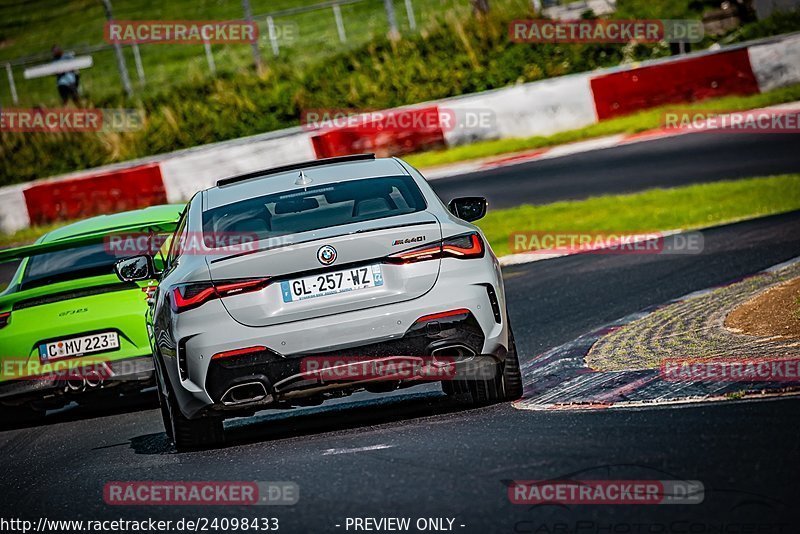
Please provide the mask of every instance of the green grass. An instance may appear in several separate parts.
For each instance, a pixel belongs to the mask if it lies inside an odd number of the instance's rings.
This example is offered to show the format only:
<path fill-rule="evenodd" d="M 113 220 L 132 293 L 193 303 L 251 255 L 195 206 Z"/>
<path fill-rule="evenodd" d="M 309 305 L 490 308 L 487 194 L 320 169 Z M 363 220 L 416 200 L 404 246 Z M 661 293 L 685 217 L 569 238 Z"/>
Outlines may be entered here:
<path fill-rule="evenodd" d="M 498 256 L 510 254 L 509 236 L 516 232 L 542 231 L 549 232 L 651 232 L 675 229 L 691 229 L 800 209 L 800 174 L 786 175 L 709 183 L 669 189 L 655 189 L 633 194 L 601 196 L 579 201 L 566 201 L 538 206 L 526 205 L 508 209 L 492 211 L 478 223 Z"/>
<path fill-rule="evenodd" d="M 25 2 L 0 1 L 0 62 L 41 54 L 47 57 L 38 62 L 49 61 L 50 46 L 57 43 L 67 50 L 104 43 L 105 14 L 100 0 L 39 0 L 34 7 Z M 289 38 L 279 35 L 280 55 L 300 64 L 307 64 L 332 54 L 360 46 L 387 33 L 388 24 L 382 0 L 368 0 L 340 7 L 347 38 L 347 43 L 340 43 L 332 9 L 328 7 L 321 10 L 275 17 L 276 28 L 289 25 L 298 32 Z M 138 95 L 155 93 L 170 85 L 211 78 L 203 45 L 161 44 L 144 44 L 139 46 L 147 83 L 142 87 L 138 82 L 132 47 L 124 47 L 129 76 Z M 166 2 L 153 2 L 149 0 L 113 0 L 114 17 L 118 20 L 218 20 L 241 19 L 243 15 L 241 0 L 170 0 Z M 122 92 L 113 50 L 92 51 L 94 66 L 82 72 L 82 90 L 93 101 Z M 58 98 L 53 77 L 23 80 L 23 66 L 14 66 L 14 73 L 21 105 L 57 105 Z M 469 15 L 469 3 L 459 0 L 412 0 L 418 30 L 447 13 Z M 214 44 L 212 48 L 218 73 L 230 73 L 249 69 L 252 62 L 251 50 L 248 44 Z M 254 16 L 278 11 L 321 4 L 326 0 L 250 0 Z M 266 21 L 256 18 L 259 26 L 259 45 L 266 65 L 274 62 Z M 403 0 L 394 0 L 395 11 L 401 34 L 411 34 Z M 0 102 L 11 102 L 4 72 L 0 86 Z M 511 4 L 522 5 L 525 0 L 497 0 L 493 7 L 500 10 Z"/>
<path fill-rule="evenodd" d="M 510 254 L 509 238 L 512 233 L 532 231 L 575 232 L 579 231 L 650 232 L 682 228 L 689 229 L 800 209 L 800 174 L 778 176 L 719 182 L 668 189 L 655 189 L 633 194 L 601 196 L 579 201 L 567 201 L 537 206 L 525 205 L 508 209 L 492 211 L 479 223 L 497 256 Z M 57 223 L 46 227 L 34 227 L 9 235 L 0 235 L 0 248 L 30 243 L 43 234 L 67 223 Z"/>
<path fill-rule="evenodd" d="M 57 43 L 67 50 L 104 44 L 105 14 L 100 0 L 39 0 L 34 4 L 10 0 L 0 0 L 0 63 L 25 57 L 40 56 L 35 62 L 47 62 L 51 45 Z M 358 3 L 340 6 L 348 42 L 342 44 L 339 40 L 332 9 L 328 7 L 310 12 L 276 16 L 275 21 L 278 28 L 287 23 L 297 30 L 289 39 L 279 36 L 280 56 L 304 65 L 342 51 L 361 46 L 387 33 L 388 25 L 382 0 L 367 0 Z M 139 94 L 147 94 L 169 85 L 200 79 L 211 79 L 202 45 L 147 44 L 139 46 L 147 81 L 143 87 L 137 83 L 132 48 L 124 47 L 129 73 Z M 113 0 L 114 17 L 119 20 L 217 20 L 238 19 L 244 16 L 240 0 L 170 0 L 166 2 L 153 2 L 149 0 Z M 619 0 L 615 18 L 699 18 L 703 11 L 717 6 L 713 0 Z M 112 50 L 93 51 L 94 67 L 83 72 L 82 87 L 92 101 L 122 92 Z M 418 33 L 425 33 L 434 20 L 448 16 L 471 16 L 470 3 L 464 0 L 412 0 Z M 729 41 L 753 38 L 796 30 L 800 21 L 800 11 L 792 14 L 781 13 L 762 21 L 748 23 L 722 39 Z M 52 77 L 24 81 L 22 74 L 24 66 L 13 66 L 22 106 L 57 104 L 57 97 Z M 251 59 L 249 46 L 239 44 L 227 45 L 217 44 L 212 47 L 218 71 L 230 73 L 249 68 Z M 319 4 L 325 0 L 250 0 L 255 16 Z M 524 6 L 531 17 L 530 3 L 525 0 L 491 0 L 492 14 Z M 259 18 L 260 49 L 267 64 L 274 62 L 265 20 Z M 393 0 L 400 31 L 405 37 L 412 34 L 403 0 Z M 0 101 L 9 102 L 8 83 L 0 83 Z M 707 38 L 700 46 L 708 46 L 714 41 Z"/>
<path fill-rule="evenodd" d="M 37 239 L 43 235 L 51 231 L 76 221 L 62 221 L 53 224 L 41 226 L 35 226 L 23 229 L 11 234 L 4 234 L 0 233 L 0 248 L 9 248 L 33 243 Z"/>
<path fill-rule="evenodd" d="M 679 104 L 660 107 L 617 118 L 606 120 L 584 128 L 563 132 L 546 137 L 540 136 L 485 141 L 438 151 L 434 151 L 406 156 L 408 162 L 418 168 L 423 168 L 539 148 L 621 133 L 637 133 L 662 126 L 663 114 L 665 110 L 688 109 L 723 111 L 731 111 L 751 109 L 800 100 L 800 84 L 765 93 L 745 96 L 732 96 L 706 100 L 689 104 Z"/>
<path fill-rule="evenodd" d="M 354 49 L 335 53 L 304 67 L 285 57 L 269 61 L 263 76 L 255 76 L 249 71 L 219 74 L 215 79 L 199 76 L 192 81 L 177 82 L 131 100 L 117 96 L 91 102 L 101 108 L 136 107 L 147 117 L 139 130 L 131 132 L 0 132 L 0 185 L 23 182 L 73 171 L 299 125 L 304 110 L 315 109 L 375 110 L 428 101 L 619 64 L 623 60 L 639 61 L 668 54 L 668 49 L 658 45 L 642 45 L 625 54 L 622 45 L 568 44 L 527 45 L 510 42 L 506 31 L 511 20 L 526 17 L 531 5 L 525 0 L 498 0 L 491 15 L 480 20 L 468 14 L 461 18 L 450 15 L 422 31 L 395 42 L 379 36 Z M 516 8 L 500 8 L 502 1 Z"/>

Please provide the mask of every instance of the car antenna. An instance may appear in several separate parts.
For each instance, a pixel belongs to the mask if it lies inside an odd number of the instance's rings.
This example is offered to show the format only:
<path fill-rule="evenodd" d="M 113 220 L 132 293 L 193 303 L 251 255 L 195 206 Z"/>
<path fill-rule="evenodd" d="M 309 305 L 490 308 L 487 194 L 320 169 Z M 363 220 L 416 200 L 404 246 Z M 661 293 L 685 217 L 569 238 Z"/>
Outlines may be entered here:
<path fill-rule="evenodd" d="M 312 181 L 312 179 L 307 177 L 301 169 L 299 176 L 295 183 L 296 185 L 300 185 L 304 186 L 310 184 Z"/>

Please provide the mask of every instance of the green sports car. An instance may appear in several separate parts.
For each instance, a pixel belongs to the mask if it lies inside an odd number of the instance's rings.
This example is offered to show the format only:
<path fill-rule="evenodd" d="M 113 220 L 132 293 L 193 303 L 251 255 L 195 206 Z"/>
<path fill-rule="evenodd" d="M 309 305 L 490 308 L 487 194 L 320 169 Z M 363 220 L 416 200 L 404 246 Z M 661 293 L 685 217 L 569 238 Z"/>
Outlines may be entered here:
<path fill-rule="evenodd" d="M 62 227 L 43 236 L 33 245 L 0 251 L 0 263 L 18 261 L 19 265 L 8 286 L 0 295 L 0 407 L 3 420 L 28 419 L 73 402 L 89 402 L 103 396 L 141 390 L 153 384 L 153 366 L 145 319 L 149 298 L 155 290 L 156 280 L 122 284 L 114 273 L 114 264 L 125 257 L 124 248 L 111 246 L 113 237 L 153 237 L 149 244 L 160 243 L 159 239 L 172 232 L 184 206 L 180 205 L 165 205 L 117 214 L 96 217 Z M 160 256 L 155 253 L 154 262 L 158 265 Z"/>

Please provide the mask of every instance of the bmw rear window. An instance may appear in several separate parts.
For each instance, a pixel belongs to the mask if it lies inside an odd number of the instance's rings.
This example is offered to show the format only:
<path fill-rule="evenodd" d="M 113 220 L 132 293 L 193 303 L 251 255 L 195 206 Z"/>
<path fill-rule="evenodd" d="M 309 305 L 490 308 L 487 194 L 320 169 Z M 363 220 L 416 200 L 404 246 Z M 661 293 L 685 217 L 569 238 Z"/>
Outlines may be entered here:
<path fill-rule="evenodd" d="M 99 275 L 112 274 L 114 265 L 119 258 L 112 251 L 108 251 L 103 242 L 90 245 L 29 257 L 21 283 L 23 290 L 58 282 Z"/>
<path fill-rule="evenodd" d="M 203 215 L 203 233 L 238 233 L 252 235 L 262 239 L 389 217 L 422 211 L 427 208 L 423 195 L 412 178 L 407 176 L 396 176 L 354 180 L 316 186 L 251 198 L 205 211 Z"/>

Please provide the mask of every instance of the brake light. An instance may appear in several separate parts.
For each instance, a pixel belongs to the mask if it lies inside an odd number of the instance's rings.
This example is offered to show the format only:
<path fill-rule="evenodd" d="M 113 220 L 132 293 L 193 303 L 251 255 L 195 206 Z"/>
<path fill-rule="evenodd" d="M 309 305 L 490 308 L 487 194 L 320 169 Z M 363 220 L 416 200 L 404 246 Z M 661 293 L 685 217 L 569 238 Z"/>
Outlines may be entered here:
<path fill-rule="evenodd" d="M 171 303 L 173 312 L 178 313 L 199 307 L 206 302 L 217 296 L 213 285 L 209 283 L 199 283 L 197 284 L 188 284 L 176 286 L 172 290 L 172 298 Z"/>
<path fill-rule="evenodd" d="M 387 258 L 388 262 L 402 264 L 441 258 L 446 257 L 452 257 L 462 259 L 482 258 L 485 252 L 485 248 L 482 240 L 478 233 L 470 233 L 446 239 L 434 244 L 428 244 L 405 251 L 391 255 Z"/>
<path fill-rule="evenodd" d="M 215 285 L 209 282 L 184 284 L 173 287 L 171 303 L 173 312 L 178 313 L 196 308 L 211 300 L 259 290 L 269 285 L 270 278 L 261 278 L 259 279 L 235 280 L 220 282 Z"/>
<path fill-rule="evenodd" d="M 443 252 L 444 256 L 450 256 L 464 259 L 469 258 L 479 258 L 484 256 L 484 248 L 483 241 L 477 233 L 473 233 L 448 239 L 443 242 Z"/>
<path fill-rule="evenodd" d="M 224 297 L 231 296 L 242 293 L 257 291 L 262 289 L 268 285 L 270 280 L 269 278 L 262 278 L 260 279 L 255 279 L 232 281 L 228 281 L 216 284 L 216 290 L 220 297 Z"/>
<path fill-rule="evenodd" d="M 251 347 L 227 351 L 219 353 L 213 355 L 211 359 L 214 360 L 222 359 L 239 356 L 263 352 L 267 350 L 267 348 L 263 346 L 255 346 Z"/>
<path fill-rule="evenodd" d="M 434 245 L 426 245 L 422 247 L 417 247 L 406 251 L 391 255 L 386 259 L 391 263 L 411 263 L 433 259 L 440 258 L 442 249 L 441 242 Z"/>
<path fill-rule="evenodd" d="M 0 313 L 0 328 L 5 328 L 3 327 L 7 326 L 10 321 L 11 312 L 8 312 L 4 313 Z"/>

